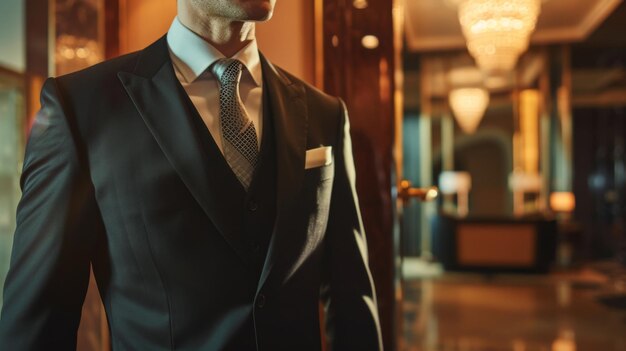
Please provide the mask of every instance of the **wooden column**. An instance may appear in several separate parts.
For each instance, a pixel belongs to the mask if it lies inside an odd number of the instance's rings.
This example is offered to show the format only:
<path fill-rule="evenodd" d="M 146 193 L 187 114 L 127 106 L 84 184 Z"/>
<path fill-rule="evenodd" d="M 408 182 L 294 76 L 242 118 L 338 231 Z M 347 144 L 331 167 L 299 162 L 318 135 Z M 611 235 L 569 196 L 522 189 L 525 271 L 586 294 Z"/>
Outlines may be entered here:
<path fill-rule="evenodd" d="M 558 185 L 560 191 L 572 191 L 573 165 L 573 157 L 572 153 L 573 147 L 572 141 L 573 137 L 571 96 L 572 86 L 571 55 L 570 45 L 563 45 L 561 49 L 561 84 L 557 92 L 557 107 L 561 130 L 561 135 L 562 151 L 561 155 L 562 159 L 561 179 Z"/>
<path fill-rule="evenodd" d="M 541 209 L 545 211 L 549 210 L 549 202 L 551 171 L 551 146 L 550 142 L 551 128 L 551 116 L 550 112 L 552 109 L 551 105 L 552 103 L 550 93 L 550 59 L 548 50 L 544 47 L 541 52 L 542 62 L 542 70 L 539 79 L 539 88 L 541 93 L 540 122 L 540 171 L 542 178 L 542 186 L 540 198 L 541 204 Z"/>
<path fill-rule="evenodd" d="M 393 350 L 395 346 L 393 320 L 394 309 L 393 222 L 391 190 L 392 178 L 394 135 L 394 46 L 392 10 L 392 0 L 368 1 L 336 0 L 320 0 L 323 5 L 317 23 L 321 25 L 321 40 L 323 63 L 323 87 L 325 91 L 345 99 L 350 115 L 351 129 L 357 176 L 357 186 L 364 225 L 368 240 L 370 266 L 376 286 L 381 324 L 385 349 Z"/>
<path fill-rule="evenodd" d="M 25 79 L 26 87 L 26 113 L 25 134 L 28 135 L 32 121 L 40 107 L 39 100 L 39 96 L 44 80 L 49 76 L 49 28 L 50 24 L 48 7 L 50 3 L 46 0 L 26 0 L 24 5 L 25 9 L 26 63 Z M 29 9 L 37 9 L 37 11 L 29 11 Z"/>

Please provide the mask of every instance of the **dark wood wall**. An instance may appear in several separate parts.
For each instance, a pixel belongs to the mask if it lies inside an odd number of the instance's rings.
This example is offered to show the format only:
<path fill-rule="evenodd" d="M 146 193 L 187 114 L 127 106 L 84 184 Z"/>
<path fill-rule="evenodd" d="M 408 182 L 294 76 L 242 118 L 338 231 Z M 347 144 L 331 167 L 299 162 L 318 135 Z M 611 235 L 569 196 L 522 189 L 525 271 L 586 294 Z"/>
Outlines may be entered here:
<path fill-rule="evenodd" d="M 368 241 L 370 266 L 376 286 L 385 349 L 391 350 L 395 348 L 394 331 L 393 249 L 392 236 L 393 220 L 391 195 L 392 177 L 392 154 L 394 135 L 393 75 L 394 67 L 392 0 L 367 1 L 367 7 L 360 9 L 353 7 L 353 0 L 323 0 L 323 37 L 324 91 L 343 98 L 347 105 L 350 114 L 351 130 L 357 175 L 357 187 L 363 219 Z M 366 49 L 362 44 L 362 37 L 373 34 L 378 40 L 378 47 Z"/>

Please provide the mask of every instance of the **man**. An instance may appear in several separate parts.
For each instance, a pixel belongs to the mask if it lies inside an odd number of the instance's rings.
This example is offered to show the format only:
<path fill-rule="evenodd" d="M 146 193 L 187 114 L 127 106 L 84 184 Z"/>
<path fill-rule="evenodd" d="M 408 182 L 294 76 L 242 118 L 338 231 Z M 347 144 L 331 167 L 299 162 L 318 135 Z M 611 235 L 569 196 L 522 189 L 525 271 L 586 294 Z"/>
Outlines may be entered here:
<path fill-rule="evenodd" d="M 322 299 L 326 308 L 327 337 L 333 350 L 379 350 L 381 345 L 374 288 L 367 265 L 367 250 L 354 187 L 354 173 L 346 111 L 341 101 L 321 93 L 268 62 L 256 49 L 254 22 L 271 18 L 275 0 L 178 0 L 178 16 L 165 37 L 143 50 L 64 77 L 48 79 L 42 91 L 42 108 L 33 127 L 26 153 L 22 182 L 23 196 L 17 212 L 18 223 L 0 323 L 0 350 L 73 350 L 91 262 L 110 325 L 112 349 L 120 350 L 321 350 L 318 303 Z"/>

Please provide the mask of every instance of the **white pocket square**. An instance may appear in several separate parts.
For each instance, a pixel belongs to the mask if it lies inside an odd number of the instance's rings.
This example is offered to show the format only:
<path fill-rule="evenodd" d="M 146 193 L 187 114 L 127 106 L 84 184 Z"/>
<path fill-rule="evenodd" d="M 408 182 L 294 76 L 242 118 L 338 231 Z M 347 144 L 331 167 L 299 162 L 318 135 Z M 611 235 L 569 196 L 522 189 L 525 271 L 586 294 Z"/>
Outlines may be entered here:
<path fill-rule="evenodd" d="M 305 169 L 309 169 L 323 166 L 332 164 L 332 147 L 328 146 L 322 146 L 322 147 L 311 149 L 306 151 L 305 165 Z"/>

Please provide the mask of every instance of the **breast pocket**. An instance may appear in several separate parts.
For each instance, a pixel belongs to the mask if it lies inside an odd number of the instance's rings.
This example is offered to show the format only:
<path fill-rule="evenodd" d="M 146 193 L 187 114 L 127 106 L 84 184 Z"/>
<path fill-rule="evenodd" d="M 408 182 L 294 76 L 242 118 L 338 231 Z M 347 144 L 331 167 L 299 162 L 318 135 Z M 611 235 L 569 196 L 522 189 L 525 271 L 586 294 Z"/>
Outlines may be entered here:
<path fill-rule="evenodd" d="M 305 178 L 309 183 L 321 182 L 329 180 L 333 178 L 334 174 L 334 169 L 333 164 L 317 167 L 305 170 Z"/>

